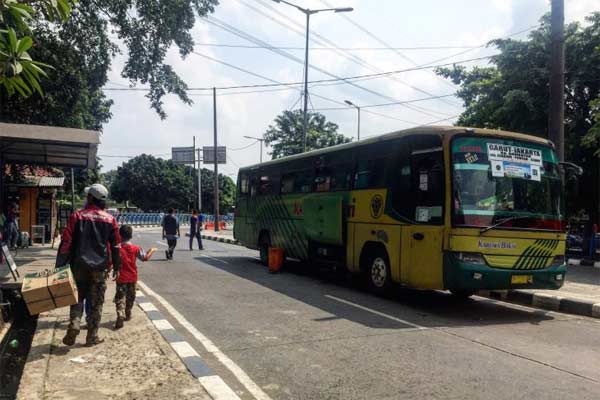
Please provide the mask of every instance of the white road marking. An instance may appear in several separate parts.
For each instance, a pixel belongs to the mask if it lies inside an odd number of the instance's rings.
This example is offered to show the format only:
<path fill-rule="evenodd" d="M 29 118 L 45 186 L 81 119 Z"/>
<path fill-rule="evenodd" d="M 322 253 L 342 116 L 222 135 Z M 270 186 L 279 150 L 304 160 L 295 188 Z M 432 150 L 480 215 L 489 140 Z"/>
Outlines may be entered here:
<path fill-rule="evenodd" d="M 207 391 L 211 397 L 215 400 L 240 400 L 239 396 L 228 386 L 226 384 L 218 375 L 212 375 L 214 376 L 199 377 L 198 380 Z"/>
<path fill-rule="evenodd" d="M 198 356 L 198 354 L 195 350 L 188 342 L 183 341 L 181 342 L 171 342 L 170 344 L 177 354 L 182 358 L 190 357 L 194 356 Z"/>
<path fill-rule="evenodd" d="M 358 308 L 362 310 L 367 311 L 379 316 L 407 325 L 420 330 L 425 330 L 429 328 L 398 318 L 378 311 L 346 300 L 334 296 L 328 295 L 324 295 L 326 297 L 339 302 Z"/>
<path fill-rule="evenodd" d="M 232 360 L 226 355 L 209 339 L 199 331 L 182 315 L 161 296 L 151 289 L 141 281 L 138 281 L 138 284 L 145 293 L 157 299 L 162 306 L 191 334 L 203 345 L 206 351 L 214 355 L 237 379 L 256 400 L 271 400 L 269 396 Z"/>
<path fill-rule="evenodd" d="M 229 264 L 228 262 L 217 258 L 206 254 L 202 254 L 201 257 L 205 257 L 222 263 Z"/>
<path fill-rule="evenodd" d="M 158 311 L 157 309 L 152 303 L 148 302 L 141 302 L 140 304 L 139 302 L 139 307 L 144 311 L 146 312 L 151 311 Z"/>
<path fill-rule="evenodd" d="M 152 322 L 158 330 L 167 330 L 174 329 L 172 325 L 165 319 L 161 319 L 163 320 L 152 320 Z"/>
<path fill-rule="evenodd" d="M 164 244 L 166 243 L 160 241 L 156 241 L 157 244 L 162 245 L 166 247 L 168 247 L 168 244 Z"/>

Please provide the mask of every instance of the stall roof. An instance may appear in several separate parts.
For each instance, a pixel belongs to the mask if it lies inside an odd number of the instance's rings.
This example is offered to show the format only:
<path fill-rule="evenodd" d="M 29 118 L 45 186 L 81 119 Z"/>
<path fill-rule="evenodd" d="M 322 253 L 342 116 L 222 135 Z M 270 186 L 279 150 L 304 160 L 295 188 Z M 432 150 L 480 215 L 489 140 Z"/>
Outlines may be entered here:
<path fill-rule="evenodd" d="M 99 140 L 99 132 L 95 131 L 68 128 L 32 125 L 0 123 L 0 155 L 5 162 L 12 162 L 22 164 L 42 165 L 66 167 L 89 168 L 94 168 L 96 164 L 96 157 Z"/>
<path fill-rule="evenodd" d="M 53 188 L 59 188 L 63 187 L 65 179 L 64 177 L 55 177 L 25 176 L 22 182 L 16 184 L 16 186 L 23 187 L 30 187 Z"/>

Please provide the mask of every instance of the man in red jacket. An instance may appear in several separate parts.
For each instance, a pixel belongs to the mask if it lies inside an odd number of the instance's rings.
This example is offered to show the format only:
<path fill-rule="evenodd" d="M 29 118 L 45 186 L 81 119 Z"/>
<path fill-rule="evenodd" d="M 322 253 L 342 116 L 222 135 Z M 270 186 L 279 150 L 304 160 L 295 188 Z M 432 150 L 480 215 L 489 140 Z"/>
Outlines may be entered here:
<path fill-rule="evenodd" d="M 78 290 L 79 302 L 70 308 L 70 323 L 62 343 L 69 346 L 73 345 L 80 330 L 80 322 L 83 311 L 83 299 L 89 299 L 91 310 L 87 327 L 86 346 L 92 346 L 104 341 L 98 337 L 98 328 L 100 324 L 109 265 L 112 257 L 113 275 L 118 278 L 120 267 L 120 251 L 121 241 L 116 220 L 112 215 L 105 211 L 105 203 L 108 197 L 108 190 L 102 185 L 97 183 L 86 189 L 87 201 L 85 208 L 74 212 L 71 216 L 63 233 L 57 256 L 56 267 L 70 265 Z"/>

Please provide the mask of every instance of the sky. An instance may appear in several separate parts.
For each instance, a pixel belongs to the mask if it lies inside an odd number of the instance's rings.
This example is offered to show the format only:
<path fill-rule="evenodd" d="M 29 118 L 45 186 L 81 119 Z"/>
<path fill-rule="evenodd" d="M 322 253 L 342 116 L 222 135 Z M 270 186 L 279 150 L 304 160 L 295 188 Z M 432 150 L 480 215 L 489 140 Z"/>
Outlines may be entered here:
<path fill-rule="evenodd" d="M 417 1 L 379 0 L 294 0 L 301 6 L 313 9 L 333 7 L 354 7 L 351 13 L 322 12 L 312 16 L 310 22 L 311 43 L 309 81 L 408 69 L 425 64 L 440 64 L 488 56 L 496 53 L 493 47 L 480 47 L 492 39 L 509 36 L 515 39 L 526 39 L 528 32 L 550 8 L 549 0 L 421 0 Z M 294 8 L 268 0 L 221 0 L 210 20 L 199 17 L 191 33 L 196 43 L 195 52 L 182 59 L 176 47 L 169 50 L 166 60 L 190 87 L 202 88 L 303 81 L 305 15 Z M 112 120 L 104 126 L 99 149 L 103 171 L 114 169 L 130 157 L 144 153 L 170 158 L 171 147 L 190 146 L 195 135 L 197 146 L 211 146 L 213 142 L 213 101 L 211 92 L 191 91 L 193 103 L 190 107 L 171 94 L 163 99 L 168 118 L 161 120 L 140 91 L 107 91 L 114 103 Z M 219 171 L 235 178 L 238 168 L 259 162 L 260 150 L 259 143 L 243 136 L 261 137 L 281 111 L 302 108 L 300 86 L 248 89 L 218 89 L 217 94 L 218 144 L 228 148 L 228 163 L 220 166 Z M 357 110 L 343 104 L 346 99 L 359 106 L 399 102 L 453 94 L 457 87 L 433 73 L 431 69 L 420 69 L 349 84 L 309 84 L 309 109 L 317 110 L 339 125 L 339 133 L 357 139 Z M 410 103 L 366 108 L 361 113 L 361 138 L 424 124 L 451 125 L 463 109 L 461 101 L 453 96 Z M 600 10 L 597 0 L 565 0 L 566 22 L 581 21 L 591 12 Z M 114 60 L 106 88 L 126 88 L 131 84 L 120 75 L 125 58 L 120 56 Z M 288 47 L 286 57 L 264 48 L 217 47 L 209 45 L 257 46 L 241 36 L 250 36 L 275 47 Z M 486 60 L 467 62 L 466 66 L 485 65 Z M 237 30 L 238 36 L 222 28 L 224 24 Z M 268 148 L 264 148 L 264 160 L 270 159 Z M 322 49 L 335 46 L 343 50 Z M 246 73 L 218 61 L 243 69 Z M 395 50 L 379 49 L 392 46 Z"/>

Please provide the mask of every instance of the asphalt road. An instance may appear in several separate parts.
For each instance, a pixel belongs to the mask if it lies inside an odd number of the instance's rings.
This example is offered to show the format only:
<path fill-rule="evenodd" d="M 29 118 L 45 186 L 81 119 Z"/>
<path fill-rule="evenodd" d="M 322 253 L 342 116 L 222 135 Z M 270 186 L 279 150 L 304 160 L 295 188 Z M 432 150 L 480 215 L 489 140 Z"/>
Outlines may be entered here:
<path fill-rule="evenodd" d="M 159 232 L 137 232 L 134 239 L 139 246 L 160 248 L 152 261 L 140 265 L 140 279 L 164 299 L 224 353 L 271 399 L 600 399 L 600 322 L 593 319 L 537 310 L 481 298 L 461 302 L 442 292 L 400 290 L 393 298 L 376 297 L 336 279 L 331 274 L 306 272 L 306 265 L 291 263 L 283 274 L 270 274 L 257 261 L 258 252 L 233 245 L 204 241 L 205 251 L 188 251 L 187 238 L 181 240 L 173 261 L 165 261 L 164 246 L 158 244 Z M 157 306 L 206 361 L 243 400 L 255 398 L 238 374 L 220 361 L 214 350 L 210 352 L 155 300 Z"/>

